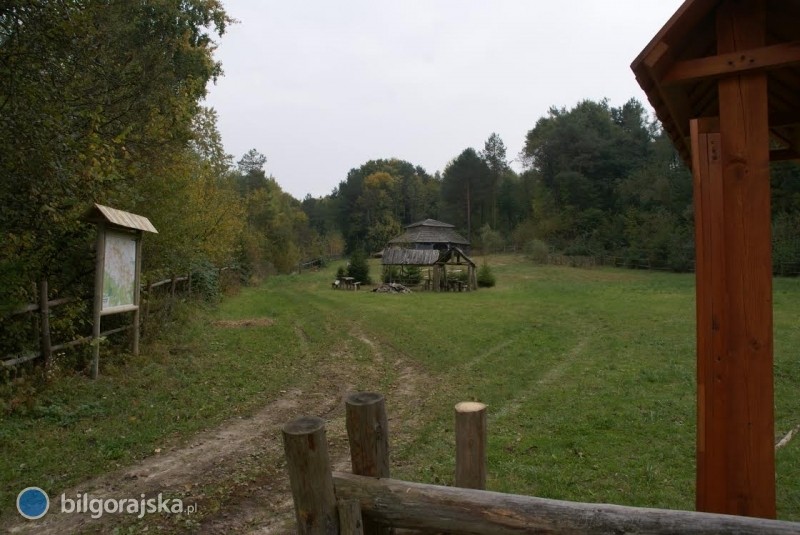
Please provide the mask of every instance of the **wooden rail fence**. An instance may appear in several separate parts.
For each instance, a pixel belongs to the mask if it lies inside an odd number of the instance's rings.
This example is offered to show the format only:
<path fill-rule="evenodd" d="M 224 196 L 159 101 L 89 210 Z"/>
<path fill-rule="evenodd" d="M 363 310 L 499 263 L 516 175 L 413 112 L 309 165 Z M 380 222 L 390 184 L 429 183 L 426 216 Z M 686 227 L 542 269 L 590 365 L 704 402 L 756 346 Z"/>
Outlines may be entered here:
<path fill-rule="evenodd" d="M 470 488 L 448 487 L 402 481 L 389 478 L 388 428 L 383 396 L 376 393 L 359 393 L 348 396 L 346 403 L 346 424 L 354 473 L 332 472 L 328 455 L 324 419 L 313 417 L 302 417 L 286 424 L 283 429 L 284 448 L 296 513 L 297 532 L 301 534 L 385 534 L 396 528 L 466 534 L 535 534 L 550 533 L 595 534 L 643 533 L 654 534 L 800 534 L 800 523 L 697 512 L 572 502 L 484 491 L 486 468 L 486 407 L 478 403 L 461 403 L 456 406 L 456 485 Z"/>
<path fill-rule="evenodd" d="M 0 364 L 6 367 L 11 367 L 40 358 L 44 358 L 44 366 L 49 367 L 52 362 L 52 355 L 57 352 L 84 343 L 91 343 L 92 335 L 83 336 L 53 346 L 51 337 L 50 318 L 51 310 L 58 306 L 81 301 L 78 297 L 67 297 L 50 300 L 48 298 L 48 280 L 43 280 L 38 283 L 39 302 L 25 305 L 10 313 L 10 317 L 25 314 L 38 313 L 39 319 L 37 329 L 38 351 L 31 350 L 5 356 L 0 359 Z M 144 302 L 144 322 L 151 311 L 151 298 L 153 289 L 169 284 L 169 294 L 174 300 L 179 282 L 187 282 L 187 292 L 191 289 L 190 274 L 183 276 L 174 276 L 170 278 L 147 284 L 145 288 L 146 298 Z M 132 329 L 132 324 L 111 329 L 101 332 L 100 336 L 104 337 L 121 332 Z"/>

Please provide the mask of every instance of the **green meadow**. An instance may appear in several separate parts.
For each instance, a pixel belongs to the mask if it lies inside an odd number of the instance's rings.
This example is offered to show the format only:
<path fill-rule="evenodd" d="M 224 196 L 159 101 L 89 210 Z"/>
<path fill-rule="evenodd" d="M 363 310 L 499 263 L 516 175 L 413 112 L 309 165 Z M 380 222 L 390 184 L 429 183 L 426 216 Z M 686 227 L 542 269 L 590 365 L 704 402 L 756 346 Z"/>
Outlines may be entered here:
<path fill-rule="evenodd" d="M 38 394 L 29 408 L 11 413 L 0 424 L 1 514 L 11 511 L 18 490 L 32 484 L 61 489 L 152 454 L 155 448 L 183 444 L 195 433 L 236 416 L 246 416 L 289 389 L 313 383 L 318 375 L 348 361 L 347 386 L 386 392 L 391 429 L 393 477 L 452 485 L 454 462 L 453 405 L 462 400 L 486 402 L 489 412 L 489 489 L 559 499 L 681 509 L 694 508 L 695 403 L 694 280 L 692 275 L 612 269 L 584 269 L 533 265 L 514 255 L 486 258 L 497 278 L 497 287 L 466 293 L 417 293 L 396 295 L 330 289 L 337 264 L 316 272 L 272 278 L 259 287 L 247 288 L 212 309 L 180 308 L 174 324 L 163 326 L 161 341 L 148 343 L 139 357 L 115 356 L 104 359 L 97 382 L 78 375 L 58 379 Z M 776 441 L 800 423 L 800 327 L 800 279 L 774 280 L 775 329 Z M 800 520 L 800 438 L 777 451 L 779 519 Z M 219 322 L 269 318 L 269 326 L 245 329 L 223 328 Z"/>

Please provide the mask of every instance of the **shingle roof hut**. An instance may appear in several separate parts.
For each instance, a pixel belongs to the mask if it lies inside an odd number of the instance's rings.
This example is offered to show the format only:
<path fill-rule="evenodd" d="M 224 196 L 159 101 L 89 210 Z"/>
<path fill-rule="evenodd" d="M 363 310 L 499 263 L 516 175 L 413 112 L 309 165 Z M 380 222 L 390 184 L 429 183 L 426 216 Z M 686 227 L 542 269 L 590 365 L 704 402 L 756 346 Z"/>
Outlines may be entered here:
<path fill-rule="evenodd" d="M 403 234 L 389 241 L 389 245 L 382 253 L 382 263 L 386 270 L 398 265 L 401 271 L 409 267 L 418 268 L 424 267 L 428 268 L 424 286 L 435 291 L 470 289 L 477 289 L 476 267 L 474 262 L 468 257 L 464 250 L 471 244 L 456 232 L 453 225 L 432 219 L 427 219 L 407 226 Z M 461 267 L 451 268 L 449 279 L 447 266 L 467 266 L 467 279 L 465 283 L 455 275 Z"/>
<path fill-rule="evenodd" d="M 426 219 L 409 225 L 405 227 L 406 231 L 401 235 L 389 241 L 389 245 L 401 246 L 410 249 L 434 249 L 441 250 L 456 246 L 463 249 L 468 249 L 471 243 L 456 232 L 453 225 L 432 219 Z"/>

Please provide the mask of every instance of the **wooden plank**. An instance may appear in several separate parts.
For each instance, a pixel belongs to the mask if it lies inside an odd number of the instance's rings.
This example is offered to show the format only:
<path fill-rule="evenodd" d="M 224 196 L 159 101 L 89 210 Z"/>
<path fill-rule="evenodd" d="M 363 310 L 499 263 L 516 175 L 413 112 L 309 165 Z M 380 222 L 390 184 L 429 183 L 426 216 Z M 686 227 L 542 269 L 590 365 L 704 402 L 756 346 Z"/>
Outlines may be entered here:
<path fill-rule="evenodd" d="M 478 402 L 460 402 L 455 407 L 455 434 L 456 448 L 455 471 L 455 486 L 464 488 L 485 489 L 486 485 L 487 461 L 487 424 L 486 405 Z"/>
<path fill-rule="evenodd" d="M 710 289 L 707 279 L 702 288 L 698 287 L 698 300 L 710 291 L 711 317 L 698 318 L 712 347 L 698 345 L 698 397 L 704 407 L 699 416 L 697 509 L 705 511 L 775 518 L 775 491 L 772 362 L 772 295 L 767 78 L 766 73 L 750 73 L 720 80 L 718 84 L 720 121 L 720 178 L 716 178 L 716 164 L 709 167 L 709 208 L 710 238 L 701 246 L 710 250 Z M 718 50 L 721 54 L 762 47 L 765 39 L 765 3 L 760 1 L 748 2 L 732 0 L 720 5 L 717 14 Z"/>
<path fill-rule="evenodd" d="M 764 71 L 794 65 L 800 63 L 800 41 L 789 42 L 753 49 L 719 54 L 714 56 L 675 62 L 663 77 L 660 82 L 665 85 L 680 84 L 712 78 Z"/>
<path fill-rule="evenodd" d="M 400 528 L 436 530 L 452 533 L 506 535 L 559 533 L 582 534 L 668 534 L 717 535 L 721 534 L 760 535 L 767 533 L 779 535 L 800 533 L 800 523 L 693 512 L 562 501 L 478 490 L 413 483 L 390 479 L 376 479 L 337 471 L 333 476 L 338 499 L 359 501 L 363 518 L 373 518 Z"/>
<path fill-rule="evenodd" d="M 282 430 L 284 449 L 295 508 L 297 526 L 297 534 L 326 534 L 335 535 L 339 533 L 339 523 L 325 432 L 325 421 L 317 417 L 301 417 L 286 424 Z"/>

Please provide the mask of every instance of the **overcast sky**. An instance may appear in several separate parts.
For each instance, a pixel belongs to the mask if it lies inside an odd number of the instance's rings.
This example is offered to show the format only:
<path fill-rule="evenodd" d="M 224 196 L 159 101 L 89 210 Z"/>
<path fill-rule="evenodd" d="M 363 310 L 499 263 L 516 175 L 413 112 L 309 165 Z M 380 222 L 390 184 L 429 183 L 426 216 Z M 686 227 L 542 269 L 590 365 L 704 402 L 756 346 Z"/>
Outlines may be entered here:
<path fill-rule="evenodd" d="M 441 170 L 468 146 L 479 150 L 493 131 L 504 140 L 509 160 L 516 158 L 523 146 L 525 135 L 552 106 L 572 108 L 579 100 L 608 98 L 612 106 L 620 106 L 633 96 L 650 108 L 628 65 L 679 7 L 683 0 L 400 0 L 343 0 L 226 0 L 226 11 L 239 21 L 220 40 L 216 55 L 226 72 L 210 90 L 205 104 L 217 109 L 225 149 L 237 160 L 252 147 L 267 156 L 266 170 L 285 190 L 297 198 L 328 195 L 350 171 L 371 159 L 396 157 L 424 167 L 430 174 Z"/>

